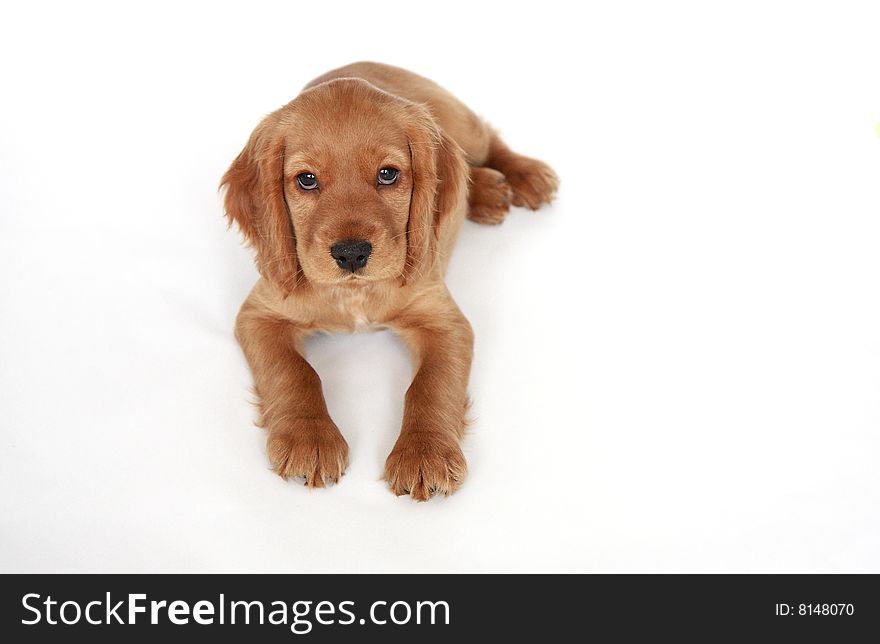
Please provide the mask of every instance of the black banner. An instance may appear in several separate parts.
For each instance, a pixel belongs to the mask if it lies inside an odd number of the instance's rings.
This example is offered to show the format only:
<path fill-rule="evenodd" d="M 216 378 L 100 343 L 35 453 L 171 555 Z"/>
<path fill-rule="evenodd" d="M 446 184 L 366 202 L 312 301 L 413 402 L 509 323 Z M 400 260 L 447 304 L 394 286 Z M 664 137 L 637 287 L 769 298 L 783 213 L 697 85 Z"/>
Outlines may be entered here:
<path fill-rule="evenodd" d="M 380 636 L 383 641 L 437 642 L 489 634 L 494 638 L 583 639 L 600 636 L 626 639 L 651 632 L 664 636 L 713 639 L 733 635 L 764 641 L 766 637 L 835 641 L 880 634 L 880 589 L 875 575 L 600 575 L 596 576 L 324 575 L 4 575 L 0 608 L 4 641 L 21 642 L 84 641 L 105 642 L 136 641 L 190 642 L 213 636 L 238 636 L 262 642 L 328 642 Z"/>

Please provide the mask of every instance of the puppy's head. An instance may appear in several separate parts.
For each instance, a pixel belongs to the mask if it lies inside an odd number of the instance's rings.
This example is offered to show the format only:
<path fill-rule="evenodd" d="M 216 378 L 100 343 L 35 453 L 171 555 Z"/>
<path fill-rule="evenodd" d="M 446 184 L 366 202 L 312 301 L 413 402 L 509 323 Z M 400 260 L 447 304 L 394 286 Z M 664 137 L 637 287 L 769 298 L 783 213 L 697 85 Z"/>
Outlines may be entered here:
<path fill-rule="evenodd" d="M 463 198 L 468 174 L 461 149 L 441 132 L 427 109 L 386 93 L 360 79 L 336 79 L 311 88 L 261 122 L 220 183 L 226 187 L 225 208 L 230 221 L 235 221 L 256 251 L 258 267 L 262 275 L 287 295 L 306 280 L 317 285 L 400 279 L 407 283 L 429 273 L 437 253 L 433 252 L 438 225 Z"/>

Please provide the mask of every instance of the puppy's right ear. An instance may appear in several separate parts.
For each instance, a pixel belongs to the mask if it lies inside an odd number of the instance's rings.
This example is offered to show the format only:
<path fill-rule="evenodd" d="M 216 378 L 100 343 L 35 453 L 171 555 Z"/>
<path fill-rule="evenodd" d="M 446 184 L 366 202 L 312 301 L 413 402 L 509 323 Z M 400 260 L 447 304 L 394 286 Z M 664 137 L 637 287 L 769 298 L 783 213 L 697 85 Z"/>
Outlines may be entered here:
<path fill-rule="evenodd" d="M 256 252 L 255 261 L 260 274 L 285 295 L 289 295 L 297 284 L 300 271 L 297 260 L 295 235 L 284 194 L 283 166 L 285 151 L 283 138 L 276 133 L 276 123 L 270 115 L 255 129 L 245 147 L 222 178 L 220 187 L 226 189 L 224 204 L 229 223 L 236 222 L 247 242 Z"/>

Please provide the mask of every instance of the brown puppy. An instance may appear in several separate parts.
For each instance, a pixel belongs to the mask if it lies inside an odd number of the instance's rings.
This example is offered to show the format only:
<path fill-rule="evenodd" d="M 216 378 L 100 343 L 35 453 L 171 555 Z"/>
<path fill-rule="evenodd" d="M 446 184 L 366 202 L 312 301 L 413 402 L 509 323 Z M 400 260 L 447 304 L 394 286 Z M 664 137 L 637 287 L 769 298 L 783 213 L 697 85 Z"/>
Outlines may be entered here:
<path fill-rule="evenodd" d="M 455 491 L 466 476 L 466 463 L 458 443 L 464 432 L 473 339 L 471 328 L 445 287 L 442 276 L 464 216 L 481 223 L 501 223 L 511 203 L 535 209 L 551 199 L 559 182 L 546 164 L 514 153 L 472 111 L 435 83 L 402 69 L 374 63 L 357 63 L 329 72 L 310 83 L 298 97 L 263 120 L 223 178 L 226 211 L 255 249 L 260 278 L 238 315 L 235 332 L 254 375 L 261 425 L 268 429 L 268 458 L 281 477 L 303 477 L 308 486 L 319 487 L 338 480 L 348 464 L 348 444 L 328 414 L 318 376 L 303 357 L 304 339 L 317 331 L 345 332 L 386 327 L 399 333 L 412 351 L 417 371 L 406 395 L 402 430 L 384 469 L 392 491 L 421 500 Z"/>

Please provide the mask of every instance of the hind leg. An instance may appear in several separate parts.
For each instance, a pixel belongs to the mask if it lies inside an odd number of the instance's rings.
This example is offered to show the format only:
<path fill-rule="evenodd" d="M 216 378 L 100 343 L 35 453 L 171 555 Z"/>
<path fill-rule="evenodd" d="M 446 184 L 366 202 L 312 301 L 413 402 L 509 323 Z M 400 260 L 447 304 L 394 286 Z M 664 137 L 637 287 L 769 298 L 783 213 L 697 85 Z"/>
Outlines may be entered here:
<path fill-rule="evenodd" d="M 508 213 L 512 197 L 512 191 L 503 174 L 496 170 L 486 167 L 472 167 L 470 169 L 470 182 L 468 199 L 469 203 L 468 218 L 478 223 L 485 224 L 498 224 L 502 222 Z"/>
<path fill-rule="evenodd" d="M 510 187 L 512 193 L 511 202 L 517 206 L 524 206 L 534 210 L 538 209 L 542 204 L 550 202 L 554 196 L 559 184 L 558 178 L 554 171 L 545 163 L 516 153 L 509 149 L 497 135 L 493 134 L 490 146 L 489 155 L 485 165 L 502 173 Z"/>

